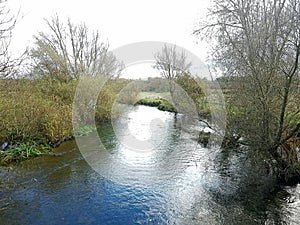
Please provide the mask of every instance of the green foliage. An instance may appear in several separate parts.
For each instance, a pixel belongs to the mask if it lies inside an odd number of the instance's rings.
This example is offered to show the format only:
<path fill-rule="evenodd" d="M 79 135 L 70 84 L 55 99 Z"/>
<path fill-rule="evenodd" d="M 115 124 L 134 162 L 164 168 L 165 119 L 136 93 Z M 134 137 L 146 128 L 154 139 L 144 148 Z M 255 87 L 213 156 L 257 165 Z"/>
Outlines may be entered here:
<path fill-rule="evenodd" d="M 80 136 L 85 135 L 91 132 L 96 131 L 96 127 L 92 125 L 87 125 L 85 126 L 84 126 L 76 128 L 76 130 L 72 132 L 72 135 L 75 136 Z"/>
<path fill-rule="evenodd" d="M 201 81 L 202 80 L 197 80 L 194 78 L 188 73 L 184 73 L 179 76 L 176 77 L 175 81 L 188 95 L 193 101 L 199 113 L 204 115 L 209 113 L 210 111 L 208 104 L 206 100 L 205 95 L 202 89 L 204 85 Z M 199 85 L 202 84 L 201 86 Z"/>
<path fill-rule="evenodd" d="M 36 143 L 32 142 L 25 142 L 27 143 L 22 143 L 15 146 L 4 151 L 0 151 L 0 165 L 4 165 L 15 161 L 19 161 L 33 157 L 39 156 L 40 155 L 49 152 L 50 148 L 49 146 L 45 145 L 40 145 Z"/>
<path fill-rule="evenodd" d="M 112 79 L 114 80 L 109 80 L 103 87 L 100 92 L 98 98 L 96 108 L 95 118 L 96 122 L 104 122 L 109 120 L 115 116 L 119 116 L 116 114 L 112 113 L 112 108 L 114 103 L 117 99 L 117 95 L 124 87 L 127 83 L 122 80 L 116 79 Z"/>
<path fill-rule="evenodd" d="M 298 124 L 300 123 L 300 113 L 287 113 L 286 116 L 285 120 L 287 121 L 288 125 L 288 126 L 293 127 L 294 127 Z"/>
<path fill-rule="evenodd" d="M 244 110 L 240 107 L 235 106 L 233 105 L 229 105 L 228 103 L 227 108 L 227 113 L 230 115 L 237 116 L 241 115 L 246 111 Z"/>
<path fill-rule="evenodd" d="M 175 112 L 176 113 L 177 111 L 173 105 L 167 101 L 163 100 L 161 100 L 163 101 L 159 104 L 157 108 L 160 110 L 165 111 L 171 112 Z"/>
<path fill-rule="evenodd" d="M 171 103 L 164 99 L 157 99 L 143 98 L 145 99 L 141 99 L 134 104 L 137 105 L 144 105 L 153 107 L 157 107 L 159 110 L 173 112 L 177 112 L 175 108 Z"/>
<path fill-rule="evenodd" d="M 141 99 L 134 104 L 137 105 L 144 105 L 154 107 L 158 107 L 162 102 L 162 100 L 160 99 L 156 99 L 144 98 L 142 99 Z"/>

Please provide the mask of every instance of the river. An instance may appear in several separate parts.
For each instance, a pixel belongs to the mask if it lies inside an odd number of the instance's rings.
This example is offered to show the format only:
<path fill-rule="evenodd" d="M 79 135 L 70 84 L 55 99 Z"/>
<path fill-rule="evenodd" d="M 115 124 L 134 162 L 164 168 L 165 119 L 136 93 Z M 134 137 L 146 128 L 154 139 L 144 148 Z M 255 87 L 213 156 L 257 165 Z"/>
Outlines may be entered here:
<path fill-rule="evenodd" d="M 66 142 L 49 154 L 6 167 L 0 168 L 0 224 L 7 225 L 72 224 L 176 224 L 180 225 L 207 224 L 300 224 L 300 186 L 287 187 L 275 186 L 272 177 L 264 175 L 266 168 L 262 167 L 261 158 L 248 149 L 240 149 L 225 151 L 213 146 L 206 148 L 194 141 L 200 125 L 183 123 L 182 116 L 144 106 L 137 106 L 128 111 L 111 124 L 102 125 L 98 131 L 80 138 L 81 141 L 86 143 L 86 150 L 93 144 L 93 140 L 99 136 L 105 148 L 97 150 L 98 163 L 100 170 L 95 170 L 95 164 L 89 163 L 79 150 L 74 140 Z"/>

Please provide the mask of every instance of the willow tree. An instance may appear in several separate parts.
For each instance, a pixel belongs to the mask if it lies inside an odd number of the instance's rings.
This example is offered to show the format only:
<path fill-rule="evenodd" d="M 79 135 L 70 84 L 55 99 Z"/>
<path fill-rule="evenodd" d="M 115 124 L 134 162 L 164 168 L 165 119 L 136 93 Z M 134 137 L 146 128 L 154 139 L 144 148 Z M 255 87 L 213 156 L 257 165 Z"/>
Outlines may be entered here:
<path fill-rule="evenodd" d="M 209 14 L 209 20 L 200 23 L 198 28 L 193 33 L 203 38 L 208 38 L 214 43 L 212 54 L 215 63 L 220 68 L 224 75 L 230 77 L 231 82 L 229 105 L 231 109 L 231 121 L 229 121 L 230 132 L 246 137 L 251 145 L 268 152 L 281 164 L 282 168 L 286 168 L 289 163 L 278 153 L 278 148 L 283 145 L 299 132 L 300 128 L 299 81 L 300 28 L 300 2 L 296 0 L 219 0 L 214 2 Z M 298 161 L 294 158 L 293 162 Z"/>
<path fill-rule="evenodd" d="M 100 40 L 100 36 L 98 32 L 89 32 L 88 27 L 84 24 L 73 24 L 69 18 L 67 24 L 60 21 L 57 15 L 48 20 L 45 20 L 48 31 L 42 31 L 35 35 L 35 46 L 31 49 L 32 69 L 32 74 L 35 76 L 41 77 L 62 82 L 67 82 L 78 79 L 82 76 L 89 76 L 93 77 L 97 76 L 112 77 L 118 76 L 123 68 L 122 63 L 117 60 L 113 53 L 109 51 L 108 44 L 104 43 Z"/>

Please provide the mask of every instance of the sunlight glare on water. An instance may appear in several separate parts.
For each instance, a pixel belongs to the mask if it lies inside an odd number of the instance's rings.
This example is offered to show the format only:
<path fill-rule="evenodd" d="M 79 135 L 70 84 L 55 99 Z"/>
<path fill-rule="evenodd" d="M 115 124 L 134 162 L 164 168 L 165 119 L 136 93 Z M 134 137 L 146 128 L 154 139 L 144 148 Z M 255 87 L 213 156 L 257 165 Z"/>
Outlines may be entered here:
<path fill-rule="evenodd" d="M 158 111 L 157 109 L 148 107 L 140 107 L 137 112 L 137 108 L 126 114 L 126 118 L 121 119 L 112 122 L 113 127 L 117 137 L 120 144 L 126 148 L 130 149 L 137 152 L 151 151 L 151 149 L 156 148 L 159 143 L 163 141 L 164 135 L 167 131 L 167 125 L 166 125 L 171 113 Z"/>

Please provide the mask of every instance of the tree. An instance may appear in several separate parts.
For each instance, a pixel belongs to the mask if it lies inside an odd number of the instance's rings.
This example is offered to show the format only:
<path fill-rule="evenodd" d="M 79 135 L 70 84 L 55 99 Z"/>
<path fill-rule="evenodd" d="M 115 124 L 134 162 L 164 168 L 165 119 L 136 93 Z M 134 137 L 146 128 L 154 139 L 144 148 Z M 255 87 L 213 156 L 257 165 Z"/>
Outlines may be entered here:
<path fill-rule="evenodd" d="M 72 80 L 77 80 L 81 76 L 97 76 L 114 77 L 118 76 L 123 68 L 123 66 L 108 49 L 108 45 L 100 41 L 100 37 L 98 32 L 90 34 L 88 29 L 85 24 L 74 25 L 69 18 L 67 25 L 62 24 L 57 15 L 46 21 L 47 28 L 50 30 L 47 32 L 40 32 L 35 37 L 35 46 L 31 50 L 31 57 L 33 61 L 32 69 L 32 73 L 41 77 L 45 77 L 52 80 L 56 80 L 62 82 L 68 82 Z"/>
<path fill-rule="evenodd" d="M 203 116 L 204 116 L 204 107 L 206 102 L 205 95 L 202 89 L 193 77 L 188 73 L 184 73 L 180 76 L 176 77 L 176 83 L 185 91 L 186 91 L 189 96 L 193 101 L 196 107 L 198 112 Z"/>
<path fill-rule="evenodd" d="M 188 117 L 193 119 L 198 120 L 203 116 L 206 116 L 208 113 L 203 110 L 206 103 L 205 95 L 203 89 L 202 91 L 203 86 L 200 87 L 199 83 L 202 83 L 199 78 L 193 76 L 189 71 L 192 65 L 192 63 L 188 61 L 185 51 L 178 51 L 175 45 L 167 45 L 165 44 L 161 51 L 157 52 L 154 56 L 156 61 L 154 67 L 159 70 L 162 77 L 168 81 L 169 90 L 172 98 L 172 102 L 178 112 L 183 114 Z"/>
<path fill-rule="evenodd" d="M 158 69 L 163 77 L 167 79 L 174 79 L 181 74 L 188 71 L 191 66 L 191 62 L 187 62 L 186 55 L 184 51 L 178 52 L 175 45 L 173 46 L 169 46 L 165 44 L 161 51 L 162 52 L 158 52 L 154 55 L 156 62 L 154 68 Z"/>
<path fill-rule="evenodd" d="M 16 15 L 11 15 L 11 11 L 7 8 L 6 4 L 7 0 L 0 0 L 0 78 L 12 76 L 16 69 L 19 65 L 20 65 L 23 59 L 23 56 L 13 59 L 9 52 L 9 49 L 12 36 L 12 31 L 16 25 L 18 18 L 18 14 Z"/>
<path fill-rule="evenodd" d="M 176 78 L 177 78 L 185 73 L 187 73 L 191 66 L 191 63 L 187 61 L 186 55 L 184 51 L 178 52 L 175 45 L 171 46 L 169 46 L 165 44 L 161 51 L 155 53 L 154 57 L 156 62 L 155 63 L 154 68 L 159 70 L 160 73 L 162 77 L 168 80 L 169 87 L 170 93 L 173 99 L 178 101 L 180 96 L 176 93 L 176 86 L 174 82 Z"/>
<path fill-rule="evenodd" d="M 278 152 L 278 148 L 286 143 L 289 139 L 297 134 L 300 128 L 298 92 L 299 82 L 300 27 L 300 2 L 296 0 L 222 0 L 215 1 L 210 13 L 209 21 L 201 23 L 199 28 L 194 33 L 199 36 L 208 38 L 215 43 L 212 56 L 217 65 L 222 71 L 224 75 L 232 77 L 230 90 L 229 107 L 232 111 L 229 123 L 231 132 L 247 138 L 252 146 L 267 151 L 280 163 L 282 168 L 286 168 L 288 164 Z"/>

